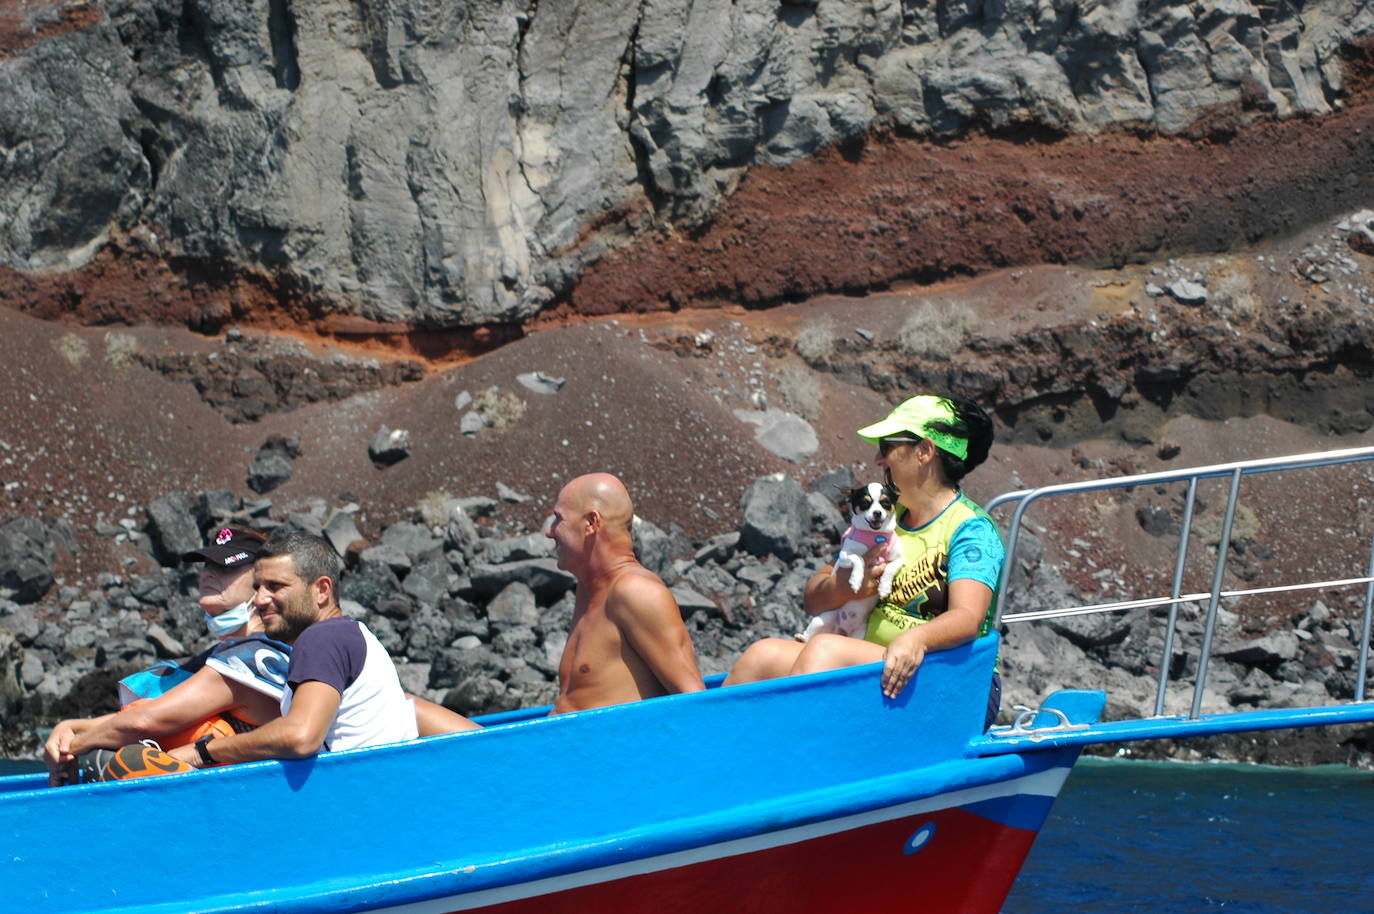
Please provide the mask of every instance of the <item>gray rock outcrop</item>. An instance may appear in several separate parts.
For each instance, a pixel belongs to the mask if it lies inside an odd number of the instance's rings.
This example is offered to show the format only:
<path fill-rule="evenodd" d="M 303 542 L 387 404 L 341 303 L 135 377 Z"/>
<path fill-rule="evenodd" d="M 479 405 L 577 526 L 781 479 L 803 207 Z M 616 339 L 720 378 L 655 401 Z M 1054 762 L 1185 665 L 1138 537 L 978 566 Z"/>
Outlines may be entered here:
<path fill-rule="evenodd" d="M 273 434 L 259 448 L 249 466 L 245 483 L 255 492 L 263 494 L 276 488 L 289 480 L 293 472 L 292 461 L 301 455 L 299 441 L 293 438 L 289 439 Z"/>
<path fill-rule="evenodd" d="M 56 556 L 55 544 L 49 531 L 41 522 L 33 518 L 19 517 L 0 525 L 0 593 L 19 602 L 30 602 L 40 599 L 53 584 L 52 566 Z"/>
<path fill-rule="evenodd" d="M 815 454 L 819 446 L 817 436 L 812 426 L 800 417 L 787 411 L 775 409 L 759 410 L 749 410 L 735 409 L 734 413 L 737 419 L 755 426 L 755 440 L 767 450 L 793 463 L 801 463 Z"/>
<path fill-rule="evenodd" d="M 170 565 L 178 561 L 181 555 L 199 548 L 204 543 L 194 515 L 192 502 L 184 493 L 172 492 L 154 499 L 148 507 L 148 522 L 147 531 L 157 556 Z"/>
<path fill-rule="evenodd" d="M 15 727 L 19 711 L 22 707 L 27 685 L 31 685 L 30 678 L 26 673 L 26 652 L 12 633 L 0 627 L 0 724 L 7 729 Z"/>
<path fill-rule="evenodd" d="M 368 319 L 449 327 L 522 320 L 561 294 L 589 262 L 660 223 L 702 224 L 753 165 L 785 165 L 880 126 L 914 137 L 948 138 L 973 129 L 1084 132 L 1137 124 L 1171 135 L 1216 110 L 1236 110 L 1244 119 L 1330 112 L 1343 90 L 1338 51 L 1374 32 L 1374 11 L 1352 0 L 1291 4 L 1164 4 L 1031 0 L 906 5 L 883 0 L 790 3 L 651 0 L 594 4 L 499 2 L 438 7 L 413 0 L 376 4 L 111 0 L 93 25 L 37 41 L 0 60 L 0 135 L 23 138 L 0 159 L 0 264 L 22 271 L 70 270 L 87 262 L 113 237 L 158 257 L 220 262 L 280 278 L 292 291 Z"/>
<path fill-rule="evenodd" d="M 742 521 L 739 539 L 740 546 L 749 553 L 759 556 L 774 555 L 784 559 L 792 559 L 800 553 L 802 543 L 810 528 L 810 505 L 800 485 L 794 480 L 779 473 L 756 480 L 741 498 Z"/>

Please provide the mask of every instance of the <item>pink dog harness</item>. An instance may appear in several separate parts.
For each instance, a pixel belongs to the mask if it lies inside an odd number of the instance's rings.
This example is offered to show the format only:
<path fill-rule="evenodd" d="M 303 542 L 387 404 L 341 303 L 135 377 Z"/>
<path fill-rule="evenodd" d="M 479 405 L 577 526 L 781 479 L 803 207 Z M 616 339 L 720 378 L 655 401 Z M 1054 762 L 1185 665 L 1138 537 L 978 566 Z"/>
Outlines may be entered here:
<path fill-rule="evenodd" d="M 880 545 L 885 546 L 881 554 L 884 558 L 891 553 L 894 534 L 889 531 L 877 531 L 858 528 L 852 525 L 844 534 L 843 540 L 851 540 L 861 543 L 870 549 Z"/>

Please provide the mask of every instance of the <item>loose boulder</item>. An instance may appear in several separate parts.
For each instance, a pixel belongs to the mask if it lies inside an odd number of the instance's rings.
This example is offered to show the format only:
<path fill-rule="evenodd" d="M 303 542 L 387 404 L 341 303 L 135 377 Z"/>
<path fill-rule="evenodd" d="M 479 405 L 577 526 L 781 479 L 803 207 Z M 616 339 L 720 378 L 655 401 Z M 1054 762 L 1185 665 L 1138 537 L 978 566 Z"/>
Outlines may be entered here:
<path fill-rule="evenodd" d="M 0 526 L 0 588 L 9 592 L 8 598 L 21 603 L 33 602 L 42 598 L 53 584 L 52 566 L 55 560 L 55 546 L 50 533 L 40 520 L 20 516 Z"/>
<path fill-rule="evenodd" d="M 409 456 L 412 444 L 409 431 L 402 429 L 390 429 L 384 426 L 369 441 L 369 457 L 378 468 L 385 468 L 395 464 Z"/>
<path fill-rule="evenodd" d="M 740 530 L 740 545 L 748 552 L 756 556 L 775 555 L 784 560 L 790 560 L 798 555 L 808 530 L 811 510 L 810 505 L 800 484 L 780 472 L 754 481 L 741 500 L 742 524 Z"/>
<path fill-rule="evenodd" d="M 180 561 L 181 555 L 199 548 L 203 544 L 195 517 L 194 506 L 190 498 L 180 492 L 170 492 L 158 497 L 151 502 L 148 508 L 149 523 L 147 529 L 156 556 L 163 565 L 173 565 Z"/>
<path fill-rule="evenodd" d="M 301 454 L 299 440 L 295 438 L 287 438 L 273 434 L 260 447 L 249 467 L 246 482 L 253 491 L 263 494 L 283 484 L 292 477 L 292 461 Z"/>

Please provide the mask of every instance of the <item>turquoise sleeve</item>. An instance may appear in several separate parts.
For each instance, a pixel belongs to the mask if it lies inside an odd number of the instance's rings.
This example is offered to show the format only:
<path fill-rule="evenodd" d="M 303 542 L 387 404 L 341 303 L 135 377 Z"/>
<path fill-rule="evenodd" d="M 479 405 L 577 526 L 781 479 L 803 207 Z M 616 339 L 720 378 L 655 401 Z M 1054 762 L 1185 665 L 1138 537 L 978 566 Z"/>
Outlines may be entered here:
<path fill-rule="evenodd" d="M 947 580 L 952 581 L 958 579 L 971 579 L 983 583 L 996 592 L 1005 558 L 1005 547 L 993 523 L 988 518 L 976 517 L 965 521 L 954 532 L 949 546 Z"/>

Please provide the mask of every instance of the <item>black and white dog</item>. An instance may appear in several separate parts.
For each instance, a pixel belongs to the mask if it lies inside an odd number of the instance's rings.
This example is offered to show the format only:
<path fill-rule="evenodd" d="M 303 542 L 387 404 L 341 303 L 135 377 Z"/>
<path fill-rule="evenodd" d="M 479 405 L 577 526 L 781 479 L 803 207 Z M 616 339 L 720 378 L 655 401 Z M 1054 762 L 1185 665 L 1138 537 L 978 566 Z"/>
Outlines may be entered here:
<path fill-rule="evenodd" d="M 851 525 L 844 535 L 839 554 L 832 567 L 832 576 L 848 566 L 848 587 L 857 594 L 863 583 L 866 554 L 876 546 L 885 546 L 887 563 L 879 582 L 877 596 L 851 600 L 839 607 L 816 615 L 797 639 L 804 642 L 819 633 L 837 633 L 862 638 L 865 632 L 869 614 L 880 597 L 885 597 L 891 592 L 892 582 L 902 562 L 900 543 L 896 535 L 896 508 L 898 493 L 893 487 L 879 483 L 870 483 L 847 491 L 847 500 L 851 514 Z"/>

